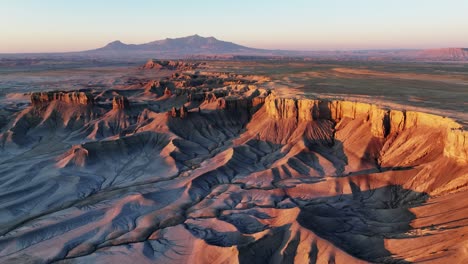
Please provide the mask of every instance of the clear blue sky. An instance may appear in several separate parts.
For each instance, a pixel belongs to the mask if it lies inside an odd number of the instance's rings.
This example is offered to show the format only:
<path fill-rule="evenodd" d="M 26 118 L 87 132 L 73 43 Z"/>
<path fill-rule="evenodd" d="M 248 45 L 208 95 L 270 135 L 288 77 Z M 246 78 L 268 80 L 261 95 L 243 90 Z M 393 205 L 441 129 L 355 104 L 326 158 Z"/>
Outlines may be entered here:
<path fill-rule="evenodd" d="M 31 52 L 84 50 L 99 47 L 114 40 L 120 40 L 125 43 L 142 43 L 169 37 L 179 37 L 196 34 L 213 37 L 253 47 L 310 50 L 339 49 L 426 48 L 468 46 L 468 0 L 280 0 L 229 0 L 167 1 L 156 0 L 1 0 L 0 5 L 0 52 Z"/>

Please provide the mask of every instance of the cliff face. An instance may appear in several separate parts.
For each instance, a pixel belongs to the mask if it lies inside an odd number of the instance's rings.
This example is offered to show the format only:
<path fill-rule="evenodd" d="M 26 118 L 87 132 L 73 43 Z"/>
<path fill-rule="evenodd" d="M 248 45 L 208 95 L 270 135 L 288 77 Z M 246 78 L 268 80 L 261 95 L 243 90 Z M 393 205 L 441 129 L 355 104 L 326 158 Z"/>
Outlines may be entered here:
<path fill-rule="evenodd" d="M 90 105 L 94 104 L 94 99 L 90 94 L 83 92 L 38 92 L 31 94 L 31 102 L 33 107 L 39 107 L 47 105 L 54 101 L 58 101 L 63 102 L 69 104 L 73 104 Z"/>
<path fill-rule="evenodd" d="M 102 114 L 103 110 L 96 106 L 94 98 L 90 93 L 74 91 L 72 92 L 39 92 L 30 94 L 31 105 L 20 112 L 9 122 L 9 127 L 4 133 L 0 134 L 0 139 L 1 145 L 14 148 L 21 147 L 26 147 L 38 142 L 43 137 L 49 136 L 55 133 L 69 133 L 81 129 Z"/>
<path fill-rule="evenodd" d="M 286 119 L 294 119 L 298 122 L 304 122 L 322 119 L 330 120 L 336 123 L 340 120 L 346 117 L 353 119 L 360 119 L 368 121 L 372 124 L 372 135 L 379 137 L 385 137 L 389 129 L 389 111 L 378 108 L 377 106 L 363 103 L 344 101 L 326 101 L 306 99 L 292 99 L 278 98 L 274 96 L 268 96 L 265 101 L 265 105 L 266 111 L 270 117 L 277 120 Z"/>
<path fill-rule="evenodd" d="M 456 129 L 451 129 L 447 135 L 447 139 L 446 144 L 444 150 L 444 155 L 448 157 L 452 157 L 459 162 L 468 162 L 468 133 L 462 130 Z"/>
<path fill-rule="evenodd" d="M 188 115 L 188 109 L 184 106 L 179 107 L 181 108 L 172 107 L 172 108 L 168 113 L 171 117 L 175 118 L 179 118 L 183 119 L 187 117 Z"/>
<path fill-rule="evenodd" d="M 383 143 L 393 141 L 395 137 L 405 131 L 414 130 L 414 133 L 438 134 L 443 146 L 443 155 L 454 159 L 460 162 L 468 161 L 467 133 L 461 129 L 461 125 L 448 118 L 419 112 L 382 109 L 376 105 L 347 101 L 331 101 L 312 99 L 302 99 L 280 98 L 272 94 L 268 96 L 255 96 L 251 98 L 245 98 L 227 97 L 226 91 L 210 92 L 197 92 L 195 90 L 188 93 L 188 100 L 209 103 L 216 103 L 216 108 L 232 113 L 247 114 L 253 114 L 263 105 L 262 109 L 257 117 L 253 116 L 253 122 L 249 126 L 255 126 L 257 122 L 265 123 L 263 130 L 258 132 L 260 137 L 280 143 L 286 143 L 291 136 L 297 136 L 303 133 L 308 134 L 312 133 L 310 124 L 324 119 L 338 125 L 343 120 L 347 119 L 361 122 L 370 128 L 368 132 L 372 137 L 381 140 L 383 152 L 389 148 Z M 31 101 L 33 108 L 39 108 L 47 106 L 54 102 L 60 102 L 69 107 L 95 105 L 94 98 L 90 94 L 83 92 L 41 92 L 31 94 Z M 112 101 L 113 110 L 122 110 L 129 109 L 130 105 L 129 100 L 123 96 L 115 96 Z M 172 109 L 171 116 L 185 118 L 189 111 L 184 107 L 180 109 Z M 323 131 L 329 131 L 321 138 L 333 138 L 333 132 L 327 128 Z M 66 124 L 72 115 L 65 112 L 63 118 Z"/>
<path fill-rule="evenodd" d="M 130 105 L 130 104 L 127 98 L 123 96 L 115 96 L 112 102 L 113 110 L 122 110 L 129 109 Z"/>
<path fill-rule="evenodd" d="M 250 112 L 252 109 L 252 100 L 245 98 L 240 99 L 234 98 L 236 99 L 230 98 L 219 98 L 217 101 L 218 109 L 223 109 L 230 112 L 237 113 L 246 112 Z"/>
<path fill-rule="evenodd" d="M 460 125 L 451 119 L 429 114 L 419 112 L 392 110 L 383 109 L 371 104 L 347 101 L 327 101 L 307 99 L 301 99 L 279 98 L 273 95 L 269 95 L 265 100 L 264 106 L 266 115 L 273 120 L 285 123 L 292 124 L 295 128 L 300 127 L 300 123 L 322 120 L 329 120 L 337 124 L 344 119 L 358 120 L 370 126 L 370 134 L 374 137 L 384 140 L 393 137 L 407 130 L 415 130 L 415 133 L 426 131 L 433 133 L 438 133 L 442 135 L 444 144 L 444 155 L 460 161 L 467 161 L 467 133 L 463 131 Z M 293 128 L 286 128 L 279 125 L 276 130 L 285 129 L 290 130 Z"/>

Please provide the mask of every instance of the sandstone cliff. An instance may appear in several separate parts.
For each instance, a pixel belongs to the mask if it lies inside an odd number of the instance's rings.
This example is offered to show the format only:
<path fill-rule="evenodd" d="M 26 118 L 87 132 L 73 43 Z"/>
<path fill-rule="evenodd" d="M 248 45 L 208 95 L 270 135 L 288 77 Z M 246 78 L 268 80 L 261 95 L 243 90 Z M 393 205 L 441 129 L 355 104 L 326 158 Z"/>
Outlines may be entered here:
<path fill-rule="evenodd" d="M 463 127 L 452 119 L 420 112 L 383 109 L 375 105 L 365 103 L 345 101 L 333 101 L 306 99 L 299 99 L 279 98 L 273 94 L 265 98 L 264 106 L 266 115 L 268 118 L 282 122 L 274 131 L 280 134 L 291 136 L 296 129 L 300 127 L 300 123 L 317 121 L 318 120 L 329 120 L 337 124 L 342 120 L 346 118 L 359 121 L 370 126 L 370 134 L 374 137 L 384 140 L 389 139 L 405 131 L 410 130 L 415 134 L 425 132 L 429 132 L 433 134 L 439 133 L 442 137 L 444 148 L 444 155 L 464 162 L 468 161 L 467 156 L 468 145 L 466 144 L 467 133 L 461 129 Z M 276 142 L 283 140 L 281 137 L 274 136 Z"/>
<path fill-rule="evenodd" d="M 89 105 L 94 103 L 94 99 L 90 94 L 83 92 L 40 92 L 36 93 L 31 93 L 31 103 L 34 107 L 38 107 L 47 105 L 54 101 L 59 101 L 70 104 L 76 104 Z"/>
<path fill-rule="evenodd" d="M 123 110 L 128 109 L 130 108 L 130 104 L 128 100 L 125 96 L 114 96 L 112 102 L 112 106 L 113 110 Z"/>

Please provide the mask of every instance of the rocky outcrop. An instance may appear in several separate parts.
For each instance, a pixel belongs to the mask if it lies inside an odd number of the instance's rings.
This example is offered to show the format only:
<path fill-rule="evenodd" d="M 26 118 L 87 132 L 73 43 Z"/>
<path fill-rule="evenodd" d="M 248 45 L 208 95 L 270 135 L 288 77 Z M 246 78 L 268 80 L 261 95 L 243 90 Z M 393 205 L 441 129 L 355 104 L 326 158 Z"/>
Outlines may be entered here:
<path fill-rule="evenodd" d="M 216 90 L 208 91 L 207 93 L 206 89 L 204 89 L 194 88 L 189 90 L 185 89 L 188 94 L 187 97 L 187 101 L 190 102 L 200 102 L 207 103 L 207 104 L 216 102 L 218 99 L 226 96 L 230 93 L 229 92 L 225 90 Z M 179 93 L 182 94 L 182 92 Z"/>
<path fill-rule="evenodd" d="M 177 72 L 176 74 L 172 74 L 171 77 L 165 80 L 161 80 L 161 85 L 166 82 L 171 84 L 170 88 L 178 88 L 175 93 L 183 93 L 184 88 L 200 88 L 202 89 L 207 88 L 207 89 L 220 88 L 214 90 L 222 90 L 222 88 L 226 88 L 237 92 L 246 92 L 239 88 L 242 87 L 247 90 L 255 90 L 253 84 L 257 82 L 257 80 L 250 80 L 242 76 L 227 74 L 214 74 L 210 72 Z"/>
<path fill-rule="evenodd" d="M 255 107 L 262 106 L 265 102 L 265 98 L 267 97 L 259 96 L 258 97 L 254 97 L 252 100 L 252 106 Z"/>
<path fill-rule="evenodd" d="M 205 102 L 207 103 L 211 103 L 216 102 L 217 98 L 217 96 L 213 93 L 207 93 L 205 96 Z"/>
<path fill-rule="evenodd" d="M 164 70 L 162 69 L 169 70 L 182 70 L 184 71 L 189 70 L 193 70 L 204 64 L 199 62 L 193 63 L 181 61 L 165 60 L 153 60 L 151 59 L 146 62 L 146 64 L 139 68 L 142 69 L 147 69 Z"/>
<path fill-rule="evenodd" d="M 201 92 L 192 92 L 191 90 L 187 96 L 187 101 L 190 102 L 203 102 L 205 99 L 205 93 Z"/>
<path fill-rule="evenodd" d="M 174 118 L 178 117 L 178 109 L 176 107 L 172 107 L 170 111 L 169 112 L 170 115 Z"/>
<path fill-rule="evenodd" d="M 91 94 L 83 92 L 77 92 L 42 92 L 32 93 L 30 99 L 31 97 L 31 102 L 32 106 L 36 107 L 40 107 L 48 105 L 54 101 L 58 101 L 70 104 L 90 105 L 94 104 L 94 99 Z"/>
<path fill-rule="evenodd" d="M 156 69 L 154 68 L 159 69 L 163 67 L 161 65 L 156 63 L 151 59 L 150 59 L 145 63 L 146 64 L 139 69 Z"/>
<path fill-rule="evenodd" d="M 113 110 L 125 110 L 130 108 L 130 104 L 128 99 L 124 96 L 116 96 L 113 98 L 112 105 Z"/>
<path fill-rule="evenodd" d="M 248 112 L 249 114 L 252 110 L 252 100 L 247 98 L 219 98 L 217 101 L 217 108 L 220 109 L 231 112 L 235 112 L 239 113 L 243 111 L 244 112 Z"/>
<path fill-rule="evenodd" d="M 182 106 L 179 110 L 179 115 L 181 119 L 182 117 L 182 119 L 187 117 L 188 113 L 188 109 L 184 106 Z"/>
<path fill-rule="evenodd" d="M 26 147 L 39 141 L 45 136 L 49 136 L 58 133 L 68 134 L 81 129 L 104 114 L 105 109 L 98 106 L 92 95 L 86 92 L 73 91 L 69 92 L 39 92 L 30 94 L 31 106 L 24 109 L 9 123 L 9 127 L 7 132 L 0 136 L 6 139 L 15 145 L 21 147 Z"/>
<path fill-rule="evenodd" d="M 172 116 L 174 118 L 179 118 L 183 119 L 187 117 L 188 115 L 188 109 L 184 106 L 183 106 L 180 108 L 172 107 L 170 111 L 169 112 L 170 116 Z"/>
<path fill-rule="evenodd" d="M 61 168 L 74 166 L 83 167 L 86 165 L 86 162 L 88 158 L 89 154 L 88 150 L 84 148 L 80 145 L 75 145 L 77 146 L 74 146 L 68 151 L 58 157 L 57 158 L 57 167 Z"/>
<path fill-rule="evenodd" d="M 167 96 L 171 96 L 172 94 L 171 90 L 167 87 L 166 87 L 164 91 L 164 95 Z"/>
<path fill-rule="evenodd" d="M 468 133 L 461 129 L 452 128 L 448 131 L 447 136 L 447 140 L 444 149 L 444 156 L 453 158 L 457 161 L 462 163 L 468 161 Z"/>

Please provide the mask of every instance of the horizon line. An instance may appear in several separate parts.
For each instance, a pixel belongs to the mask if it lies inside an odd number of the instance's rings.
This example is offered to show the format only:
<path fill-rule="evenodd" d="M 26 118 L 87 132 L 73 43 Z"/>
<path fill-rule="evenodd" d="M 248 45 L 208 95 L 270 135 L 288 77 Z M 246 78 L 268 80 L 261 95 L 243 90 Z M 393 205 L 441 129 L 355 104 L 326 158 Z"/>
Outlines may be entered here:
<path fill-rule="evenodd" d="M 119 39 L 114 40 L 109 42 L 103 46 L 96 47 L 89 49 L 76 50 L 56 51 L 40 51 L 36 52 L 32 51 L 20 52 L 6 52 L 0 51 L 0 55 L 15 55 L 13 54 L 22 55 L 54 54 L 71 53 L 77 53 L 89 51 L 102 48 L 110 44 L 115 42 L 119 42 L 125 45 L 139 45 L 148 44 L 152 42 L 167 40 L 172 40 L 193 37 L 198 37 L 206 39 L 210 38 L 214 38 L 215 40 L 234 44 L 242 46 L 247 48 L 263 50 L 272 51 L 282 51 L 305 52 L 330 52 L 345 51 L 349 52 L 356 51 L 396 51 L 427 50 L 450 49 L 467 49 L 462 46 L 440 46 L 428 48 L 421 47 L 413 48 L 398 47 L 394 48 L 346 48 L 324 49 L 320 48 L 314 49 L 297 49 L 267 48 L 261 48 L 249 46 L 230 41 L 224 40 L 219 39 L 213 36 L 204 37 L 198 34 L 193 34 L 193 35 L 171 38 L 168 37 L 151 41 L 144 42 L 140 43 L 129 43 L 123 42 Z"/>

